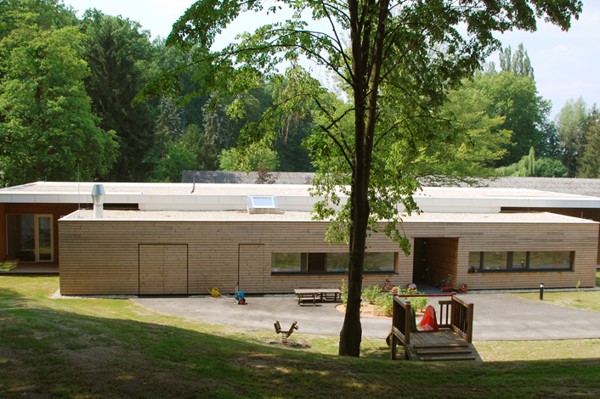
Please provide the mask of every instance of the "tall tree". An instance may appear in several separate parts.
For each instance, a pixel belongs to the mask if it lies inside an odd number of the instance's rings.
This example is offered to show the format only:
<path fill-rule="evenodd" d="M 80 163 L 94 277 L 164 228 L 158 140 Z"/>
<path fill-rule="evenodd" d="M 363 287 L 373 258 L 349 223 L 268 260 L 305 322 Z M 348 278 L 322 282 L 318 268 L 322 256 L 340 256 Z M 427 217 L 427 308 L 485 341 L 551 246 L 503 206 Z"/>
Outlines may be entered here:
<path fill-rule="evenodd" d="M 439 125 L 437 129 L 440 137 L 446 131 L 447 140 L 437 140 L 427 146 L 421 173 L 431 176 L 447 176 L 466 177 L 491 175 L 496 162 L 503 158 L 509 145 L 512 132 L 503 128 L 505 116 L 489 115 L 487 111 L 491 105 L 491 99 L 487 97 L 481 87 L 475 81 L 465 80 L 462 86 L 449 93 L 448 99 L 441 109 L 441 115 L 447 122 Z"/>
<path fill-rule="evenodd" d="M 583 153 L 586 128 L 586 122 L 588 113 L 586 104 L 582 98 L 575 100 L 571 99 L 565 104 L 557 116 L 556 123 L 558 132 L 560 147 L 562 151 L 562 162 L 567 167 L 569 176 L 573 177 L 577 176 L 578 160 Z"/>
<path fill-rule="evenodd" d="M 321 216 L 334 215 L 332 226 L 346 225 L 350 254 L 347 309 L 340 337 L 339 354 L 359 356 L 361 343 L 360 301 L 368 227 L 377 228 L 376 220 L 388 220 L 386 232 L 408 250 L 408 241 L 398 230 L 399 215 L 396 207 L 401 203 L 409 210 L 415 207 L 411 195 L 418 186 L 414 175 L 404 171 L 410 168 L 411 141 L 433 139 L 435 132 L 417 130 L 424 125 L 418 121 L 434 118 L 431 112 L 442 104 L 447 90 L 478 69 L 490 50 L 498 45 L 492 33 L 516 28 L 536 30 L 536 16 L 542 16 L 566 29 L 570 26 L 571 17 L 580 14 L 582 3 L 577 0 L 487 0 L 463 2 L 452 0 L 420 1 L 367 0 L 331 1 L 282 1 L 275 5 L 260 1 L 230 1 L 202 0 L 194 3 L 174 25 L 169 41 L 210 48 L 216 35 L 243 11 L 268 9 L 275 14 L 283 3 L 294 11 L 292 17 L 283 22 L 270 23 L 212 55 L 215 64 L 226 63 L 250 64 L 265 68 L 274 68 L 282 58 L 294 60 L 301 54 L 328 68 L 339 77 L 349 94 L 349 102 L 346 107 L 335 109 L 322 101 L 322 90 L 306 91 L 305 95 L 315 99 L 323 114 L 332 118 L 321 126 L 324 142 L 319 146 L 321 154 L 340 160 L 327 163 L 324 157 L 320 165 L 336 167 L 339 173 L 323 170 L 316 190 L 334 203 L 339 203 L 339 189 L 349 182 L 349 200 L 337 213 L 320 204 Z M 395 93 L 389 99 L 399 105 L 396 118 L 382 118 L 381 109 L 387 93 Z M 303 17 L 303 12 L 330 25 L 327 31 L 311 31 Z M 344 129 L 347 115 L 351 117 L 351 130 Z"/>
<path fill-rule="evenodd" d="M 502 128 L 512 132 L 510 143 L 505 147 L 507 151 L 504 157 L 497 162 L 497 166 L 503 166 L 517 162 L 528 153 L 532 146 L 538 154 L 546 154 L 549 143 L 547 133 L 552 131 L 548 129 L 548 117 L 550 110 L 550 103 L 538 95 L 535 82 L 531 77 L 519 75 L 513 72 L 502 71 L 498 73 L 486 73 L 477 75 L 474 80 L 474 85 L 481 90 L 489 101 L 487 111 L 488 116 L 500 116 L 504 118 Z"/>
<path fill-rule="evenodd" d="M 525 76 L 534 79 L 534 71 L 531 62 L 522 42 L 518 47 L 517 51 L 513 54 L 510 46 L 500 51 L 500 67 L 502 71 L 511 72 L 519 76 Z"/>
<path fill-rule="evenodd" d="M 12 26 L 4 32 L 0 38 L 0 146 L 0 184 L 7 185 L 23 183 L 34 180 L 91 180 L 104 176 L 115 159 L 114 153 L 118 147 L 113 132 L 106 132 L 98 126 L 99 120 L 92 114 L 90 101 L 82 81 L 90 74 L 83 58 L 83 37 L 74 26 L 60 26 L 71 19 L 70 12 L 58 5 L 52 13 L 53 2 L 46 1 L 36 2 L 23 2 L 5 14 Z"/>
<path fill-rule="evenodd" d="M 152 167 L 148 156 L 153 144 L 154 121 L 152 112 L 154 107 L 145 102 L 131 103 L 148 80 L 145 71 L 152 58 L 152 49 L 147 32 L 142 32 L 139 24 L 123 18 L 105 15 L 96 9 L 85 11 L 82 23 L 82 30 L 85 35 L 86 58 L 92 73 L 86 80 L 86 88 L 92 100 L 93 110 L 101 119 L 101 127 L 107 130 L 115 130 L 119 138 L 120 148 L 118 159 L 108 178 L 117 181 L 142 181 L 148 177 Z"/>
<path fill-rule="evenodd" d="M 585 131 L 583 155 L 580 157 L 579 161 L 578 176 L 588 178 L 600 178 L 600 111 L 594 106 L 593 108 L 586 118 L 585 125 Z"/>

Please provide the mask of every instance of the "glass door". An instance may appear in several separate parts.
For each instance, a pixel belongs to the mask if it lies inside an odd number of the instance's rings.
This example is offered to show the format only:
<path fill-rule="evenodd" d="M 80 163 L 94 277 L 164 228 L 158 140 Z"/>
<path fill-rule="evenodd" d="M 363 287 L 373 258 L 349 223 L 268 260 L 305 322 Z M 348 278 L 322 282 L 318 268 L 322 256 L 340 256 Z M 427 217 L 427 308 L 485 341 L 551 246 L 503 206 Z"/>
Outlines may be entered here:
<path fill-rule="evenodd" d="M 16 214 L 9 214 L 7 217 L 7 246 L 9 259 L 18 259 L 23 262 L 49 262 L 53 261 L 53 240 L 52 215 Z"/>
<path fill-rule="evenodd" d="M 36 229 L 37 233 L 36 246 L 36 262 L 49 262 L 53 260 L 52 218 L 50 215 L 36 215 Z"/>

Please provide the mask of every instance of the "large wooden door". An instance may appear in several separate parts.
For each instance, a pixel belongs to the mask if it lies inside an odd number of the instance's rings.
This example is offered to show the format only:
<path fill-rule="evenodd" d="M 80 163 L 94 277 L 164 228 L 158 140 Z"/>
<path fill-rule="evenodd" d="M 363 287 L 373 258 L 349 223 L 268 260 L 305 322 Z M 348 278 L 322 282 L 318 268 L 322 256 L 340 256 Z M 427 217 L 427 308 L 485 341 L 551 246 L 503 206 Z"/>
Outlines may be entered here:
<path fill-rule="evenodd" d="M 263 293 L 264 285 L 265 264 L 264 261 L 264 244 L 239 244 L 239 259 L 238 257 L 239 266 L 238 273 L 239 289 L 245 292 L 252 293 Z"/>
<path fill-rule="evenodd" d="M 139 294 L 188 294 L 188 249 L 187 245 L 173 244 L 139 244 Z"/>

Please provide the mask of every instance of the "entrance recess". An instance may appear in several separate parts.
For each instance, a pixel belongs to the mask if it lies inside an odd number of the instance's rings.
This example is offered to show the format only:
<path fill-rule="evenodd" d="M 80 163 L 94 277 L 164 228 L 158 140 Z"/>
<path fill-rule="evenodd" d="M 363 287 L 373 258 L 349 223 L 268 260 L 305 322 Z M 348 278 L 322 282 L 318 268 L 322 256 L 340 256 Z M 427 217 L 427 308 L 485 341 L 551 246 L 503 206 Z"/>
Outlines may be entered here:
<path fill-rule="evenodd" d="M 444 238 L 429 237 L 425 238 L 415 238 L 413 249 L 413 279 L 417 285 L 425 283 L 429 285 L 436 286 L 440 284 L 442 280 L 450 280 L 454 285 L 457 273 L 458 251 L 458 238 Z"/>

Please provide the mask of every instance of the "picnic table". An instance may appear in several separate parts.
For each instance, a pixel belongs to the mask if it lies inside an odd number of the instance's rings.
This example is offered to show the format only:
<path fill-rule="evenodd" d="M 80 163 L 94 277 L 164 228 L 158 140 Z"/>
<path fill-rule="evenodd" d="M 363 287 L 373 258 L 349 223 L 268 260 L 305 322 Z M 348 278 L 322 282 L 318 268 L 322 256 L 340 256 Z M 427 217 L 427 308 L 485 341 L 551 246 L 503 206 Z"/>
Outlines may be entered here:
<path fill-rule="evenodd" d="M 341 299 L 341 293 L 340 289 L 334 289 L 312 288 L 305 288 L 301 289 L 294 289 L 295 294 L 299 305 L 303 302 L 312 302 L 313 306 L 315 305 L 317 301 L 322 302 L 326 300 L 331 300 L 335 302 Z"/>

